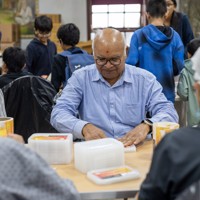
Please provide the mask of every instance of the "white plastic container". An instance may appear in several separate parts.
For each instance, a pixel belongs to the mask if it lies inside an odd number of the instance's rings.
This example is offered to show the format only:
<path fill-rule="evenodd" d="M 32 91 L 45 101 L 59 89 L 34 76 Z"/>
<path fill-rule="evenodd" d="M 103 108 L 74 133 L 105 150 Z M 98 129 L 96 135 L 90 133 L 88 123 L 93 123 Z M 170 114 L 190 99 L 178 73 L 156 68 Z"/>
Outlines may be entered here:
<path fill-rule="evenodd" d="M 72 134 L 50 133 L 35 133 L 28 138 L 28 146 L 33 150 L 36 152 L 50 164 L 67 164 L 71 162 L 72 161 L 73 151 L 73 138 Z"/>
<path fill-rule="evenodd" d="M 119 167 L 106 168 L 104 169 L 94 170 L 87 172 L 87 177 L 92 181 L 97 184 L 101 185 L 106 184 L 111 184 L 116 182 L 120 182 L 128 180 L 136 179 L 140 178 L 140 172 L 128 166 L 121 166 Z"/>
<path fill-rule="evenodd" d="M 109 138 L 104 138 L 106 139 L 101 139 L 82 142 L 76 143 L 74 145 L 74 156 L 75 168 L 80 171 L 84 173 L 87 173 L 88 171 L 105 168 L 111 167 L 115 167 L 124 165 L 124 148 L 123 144 L 115 139 Z"/>

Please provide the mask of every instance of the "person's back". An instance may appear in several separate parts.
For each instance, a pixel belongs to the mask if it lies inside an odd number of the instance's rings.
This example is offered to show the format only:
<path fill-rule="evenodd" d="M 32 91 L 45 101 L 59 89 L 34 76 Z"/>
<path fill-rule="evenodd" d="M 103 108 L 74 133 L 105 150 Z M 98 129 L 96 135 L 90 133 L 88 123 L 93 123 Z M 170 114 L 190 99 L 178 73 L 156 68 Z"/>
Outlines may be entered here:
<path fill-rule="evenodd" d="M 185 60 L 185 67 L 181 72 L 177 88 L 177 93 L 183 101 L 188 101 L 187 120 L 189 126 L 192 126 L 197 125 L 200 123 L 200 119 L 199 118 L 196 114 L 196 112 L 198 109 L 198 104 L 195 96 L 195 92 L 193 86 L 195 81 L 194 80 L 194 71 L 192 68 L 191 56 L 193 56 L 196 51 L 200 46 L 200 39 L 194 39 L 190 41 L 187 46 L 188 54 L 188 58 L 190 59 Z"/>
<path fill-rule="evenodd" d="M 200 179 L 200 156 L 199 158 L 200 147 L 199 143 L 200 139 L 200 127 L 194 128 L 189 128 L 183 128 L 166 135 L 156 148 L 154 152 L 153 158 L 150 170 L 145 180 L 142 184 L 140 191 L 139 200 L 173 200 L 185 189 L 194 182 Z"/>
<path fill-rule="evenodd" d="M 126 63 L 140 67 L 149 71 L 155 75 L 157 79 L 161 84 L 163 88 L 163 92 L 166 96 L 168 100 L 174 102 L 175 98 L 175 89 L 174 76 L 178 75 L 182 69 L 184 65 L 183 63 L 184 59 L 184 48 L 181 40 L 179 36 L 172 28 L 164 26 L 164 16 L 167 10 L 165 1 L 155 0 L 150 0 L 147 5 L 147 10 L 148 20 L 150 24 L 136 31 L 133 35 L 131 40 L 130 47 Z"/>
<path fill-rule="evenodd" d="M 50 37 L 52 28 L 53 28 L 52 21 L 50 18 L 44 15 L 41 15 L 36 18 L 34 23 L 35 33 L 35 38 L 31 41 L 27 47 L 26 51 L 27 51 L 26 63 L 28 71 L 35 75 L 40 76 L 44 78 L 47 78 L 51 72 L 52 69 L 53 57 L 57 52 L 56 44 L 52 42 L 49 38 Z"/>
<path fill-rule="evenodd" d="M 200 139 L 200 127 L 190 127 L 186 128 L 182 128 L 166 135 L 156 147 L 154 150 L 153 158 L 149 172 L 141 186 L 139 196 L 139 200 L 174 200 L 187 188 L 192 184 L 200 179 L 200 155 L 199 157 L 200 147 L 199 143 Z M 191 59 L 193 63 L 194 77 L 195 80 L 194 87 L 196 91 L 196 96 L 199 107 L 200 105 L 200 50 L 199 48 Z M 200 116 L 200 107 L 196 110 L 196 114 Z"/>
<path fill-rule="evenodd" d="M 0 138 L 0 160 L 2 161 L 0 167 L 0 180 L 1 184 L 0 189 L 0 200 L 17 200 L 21 199 L 26 200 L 34 200 L 38 199 L 47 200 L 79 200 L 80 196 L 75 188 L 73 184 L 70 180 L 65 180 L 60 178 L 56 173 L 41 157 L 22 144 L 17 142 L 12 139 L 4 138 Z"/>
<path fill-rule="evenodd" d="M 14 132 L 22 135 L 26 143 L 28 138 L 31 134 L 40 132 L 45 133 L 55 133 L 57 132 L 51 125 L 49 121 L 50 116 L 53 104 L 53 99 L 56 94 L 56 92 L 52 84 L 48 81 L 40 77 L 31 75 L 32 76 L 25 76 L 17 79 L 3 88 L 2 91 L 4 95 L 6 111 L 8 116 L 14 118 Z"/>
<path fill-rule="evenodd" d="M 80 37 L 80 33 L 79 29 L 75 24 L 71 23 L 60 26 L 57 32 L 57 38 L 59 39 L 60 43 L 61 46 L 64 51 L 54 56 L 54 60 L 52 70 L 52 74 L 51 81 L 57 91 L 61 88 L 62 88 L 66 85 L 67 81 L 70 77 L 74 70 L 74 65 L 78 66 L 78 65 L 82 64 L 84 66 L 86 65 L 93 64 L 94 62 L 93 56 L 92 56 L 88 54 L 83 50 L 75 46 L 78 44 Z M 76 69 L 78 69 L 83 66 L 80 67 Z"/>
<path fill-rule="evenodd" d="M 0 88 L 2 88 L 11 82 L 20 77 L 26 76 L 27 75 L 31 75 L 31 73 L 22 70 L 25 66 L 25 53 L 21 48 L 15 47 L 9 47 L 5 49 L 2 56 L 3 62 L 3 64 L 2 69 L 3 73 L 0 77 Z"/>

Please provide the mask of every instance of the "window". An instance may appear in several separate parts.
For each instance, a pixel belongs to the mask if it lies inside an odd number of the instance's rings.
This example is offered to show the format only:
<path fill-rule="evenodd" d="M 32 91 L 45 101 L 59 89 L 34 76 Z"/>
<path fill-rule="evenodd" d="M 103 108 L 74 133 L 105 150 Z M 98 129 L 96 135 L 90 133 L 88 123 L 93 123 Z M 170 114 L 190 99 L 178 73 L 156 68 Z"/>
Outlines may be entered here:
<path fill-rule="evenodd" d="M 92 5 L 92 29 L 109 27 L 109 26 L 117 28 L 130 28 L 134 27 L 136 28 L 140 27 L 141 8 L 141 4 L 119 4 L 115 5 Z"/>
<path fill-rule="evenodd" d="M 143 13 L 144 7 L 144 0 L 109 0 L 90 0 L 89 17 L 90 20 L 88 21 L 90 25 L 89 28 L 89 39 L 93 39 L 95 32 L 95 30 L 108 27 L 113 27 L 119 30 L 124 33 L 128 45 L 133 32 L 140 27 L 145 24 L 143 19 L 144 17 Z"/>

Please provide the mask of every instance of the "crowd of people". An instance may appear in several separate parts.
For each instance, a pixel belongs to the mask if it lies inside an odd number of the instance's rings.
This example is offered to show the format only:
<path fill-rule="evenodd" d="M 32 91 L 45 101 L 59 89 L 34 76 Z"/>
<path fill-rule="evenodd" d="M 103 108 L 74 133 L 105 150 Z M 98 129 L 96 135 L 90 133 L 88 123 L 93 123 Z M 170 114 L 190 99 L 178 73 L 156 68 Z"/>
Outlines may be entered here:
<path fill-rule="evenodd" d="M 4 89 L 19 78 L 30 76 L 38 76 L 50 82 L 58 95 L 53 106 L 52 101 L 48 101 L 51 114 L 49 121 L 58 132 L 69 132 L 73 134 L 73 138 L 81 141 L 99 139 L 109 137 L 121 141 L 125 147 L 139 144 L 152 134 L 153 123 L 165 121 L 178 123 L 178 115 L 174 107 L 175 95 L 175 86 L 174 77 L 180 75 L 177 91 L 181 99 L 188 102 L 188 127 L 183 128 L 166 135 L 154 150 L 151 166 L 148 174 L 142 184 L 137 199 L 142 200 L 163 200 L 167 199 L 174 200 L 189 186 L 200 179 L 200 160 L 198 156 L 200 148 L 199 142 L 200 130 L 200 38 L 195 38 L 188 18 L 185 14 L 176 11 L 177 4 L 176 0 L 148 0 L 146 9 L 148 24 L 133 33 L 128 54 L 125 39 L 122 33 L 114 28 L 105 28 L 97 31 L 92 43 L 93 57 L 77 47 L 80 37 L 80 30 L 75 24 L 71 23 L 59 26 L 57 37 L 63 50 L 62 54 L 58 53 L 55 43 L 50 40 L 51 32 L 53 27 L 52 20 L 44 15 L 36 17 L 34 24 L 35 36 L 28 45 L 25 51 L 17 47 L 10 47 L 5 49 L 2 56 L 3 60 L 2 73 L 0 80 L 0 117 L 6 117 L 3 93 Z M 41 199 L 80 199 L 78 192 L 70 181 L 61 179 L 40 157 L 30 150 L 26 150 L 24 145 L 18 143 L 24 143 L 24 136 L 20 132 L 13 134 L 8 134 L 8 138 L 0 138 L 0 159 L 4 159 L 4 163 L 1 167 L 0 179 L 4 182 L 6 190 L 0 190 L 5 199 L 15 199 L 15 190 L 18 190 L 19 194 L 27 199 Z M 69 55 L 76 57 L 80 64 L 76 63 L 72 71 L 72 62 Z M 15 173 L 15 182 L 9 183 L 14 175 L 8 173 L 17 169 L 20 173 Z M 29 167 L 37 176 L 29 176 Z M 41 91 L 41 102 L 45 97 Z M 21 168 L 26 167 L 26 172 Z M 28 187 L 24 182 L 29 182 Z M 85 61 L 90 57 L 93 59 Z M 41 177 L 45 177 L 42 181 Z"/>

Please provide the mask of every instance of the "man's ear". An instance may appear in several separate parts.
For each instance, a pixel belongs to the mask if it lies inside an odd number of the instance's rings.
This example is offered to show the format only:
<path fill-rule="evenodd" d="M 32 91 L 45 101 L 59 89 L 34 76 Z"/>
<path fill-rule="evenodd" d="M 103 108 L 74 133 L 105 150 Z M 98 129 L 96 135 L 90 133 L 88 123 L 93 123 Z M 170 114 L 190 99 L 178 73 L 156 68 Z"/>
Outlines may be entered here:
<path fill-rule="evenodd" d="M 147 12 L 145 12 L 145 14 L 148 21 L 150 18 L 150 14 Z"/>
<path fill-rule="evenodd" d="M 5 74 L 7 74 L 8 70 L 7 65 L 4 63 L 3 62 L 2 69 L 2 75 Z"/>
<path fill-rule="evenodd" d="M 34 34 L 37 35 L 38 33 L 38 29 L 37 31 L 34 27 Z"/>

